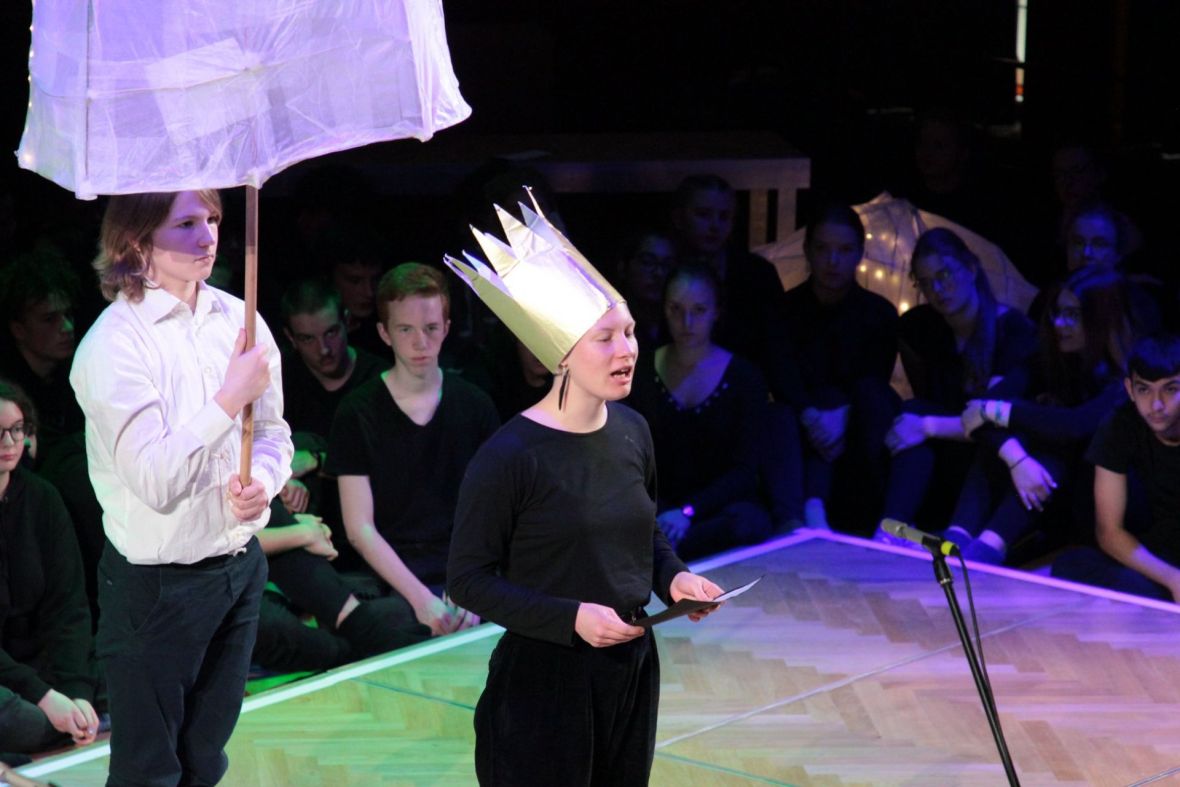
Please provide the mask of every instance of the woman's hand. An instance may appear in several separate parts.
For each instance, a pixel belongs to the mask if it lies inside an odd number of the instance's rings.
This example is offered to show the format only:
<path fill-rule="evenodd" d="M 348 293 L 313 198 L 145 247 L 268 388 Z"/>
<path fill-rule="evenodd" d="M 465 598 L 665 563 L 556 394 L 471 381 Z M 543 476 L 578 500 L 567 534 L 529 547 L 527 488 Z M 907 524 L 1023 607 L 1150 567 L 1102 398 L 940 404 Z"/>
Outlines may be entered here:
<path fill-rule="evenodd" d="M 701 601 L 708 601 L 723 593 L 722 588 L 703 576 L 684 571 L 677 573 L 670 584 L 669 593 L 674 602 L 684 599 L 689 599 Z M 690 620 L 697 622 L 720 607 L 725 602 L 721 602 L 688 614 Z"/>
<path fill-rule="evenodd" d="M 981 400 L 970 400 L 960 416 L 964 435 L 970 437 L 972 433 L 986 422 L 983 411 L 985 403 Z"/>
<path fill-rule="evenodd" d="M 1027 510 L 1034 510 L 1041 511 L 1057 485 L 1049 472 L 1035 459 L 1030 455 L 1026 455 L 1009 467 L 1012 482 L 1022 503 Z"/>
<path fill-rule="evenodd" d="M 644 634 L 644 628 L 625 623 L 611 607 L 582 601 L 578 609 L 575 624 L 575 630 L 579 637 L 594 647 L 607 647 L 629 641 Z"/>
<path fill-rule="evenodd" d="M 927 439 L 928 435 L 926 429 L 924 416 L 905 413 L 898 416 L 893 423 L 885 438 L 885 444 L 892 456 L 919 445 Z"/>
<path fill-rule="evenodd" d="M 819 410 L 815 408 L 809 408 L 804 411 L 801 420 L 810 442 L 825 461 L 832 462 L 843 453 L 850 407 L 844 406 L 830 410 Z"/>
<path fill-rule="evenodd" d="M 686 535 L 691 524 L 691 519 L 679 509 L 670 509 L 657 516 L 657 522 L 673 548 L 677 547 Z"/>

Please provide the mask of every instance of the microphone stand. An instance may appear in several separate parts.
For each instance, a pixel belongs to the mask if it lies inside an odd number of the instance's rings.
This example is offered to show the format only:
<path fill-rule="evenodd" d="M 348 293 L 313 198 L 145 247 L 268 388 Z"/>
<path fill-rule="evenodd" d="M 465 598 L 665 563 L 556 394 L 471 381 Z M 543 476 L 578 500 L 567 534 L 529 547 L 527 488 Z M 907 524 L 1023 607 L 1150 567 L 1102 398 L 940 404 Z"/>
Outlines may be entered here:
<path fill-rule="evenodd" d="M 978 656 L 970 639 L 954 589 L 952 575 L 946 563 L 946 556 L 939 551 L 931 549 L 935 577 L 943 589 L 978 692 L 1010 786 L 1016 787 L 1020 785 L 1001 727 L 992 691 Z"/>

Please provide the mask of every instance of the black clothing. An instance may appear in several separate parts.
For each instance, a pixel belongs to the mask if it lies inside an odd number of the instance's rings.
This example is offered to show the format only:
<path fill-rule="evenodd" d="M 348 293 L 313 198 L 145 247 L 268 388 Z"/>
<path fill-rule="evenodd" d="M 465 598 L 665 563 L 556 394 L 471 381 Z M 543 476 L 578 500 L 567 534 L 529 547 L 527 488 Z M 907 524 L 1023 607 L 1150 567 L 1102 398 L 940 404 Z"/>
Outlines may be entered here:
<path fill-rule="evenodd" d="M 476 711 L 476 768 L 482 784 L 552 783 L 646 785 L 653 760 L 659 687 L 658 661 L 652 633 L 612 647 L 592 648 L 574 634 L 580 602 L 603 604 L 623 615 L 644 607 L 653 590 L 668 603 L 672 579 L 685 568 L 655 523 L 655 457 L 650 434 L 641 416 L 621 404 L 608 403 L 607 423 L 599 430 L 582 434 L 556 430 L 516 415 L 474 456 L 460 492 L 448 571 L 448 590 L 456 604 L 508 629 L 490 660 L 488 681 Z"/>
<path fill-rule="evenodd" d="M 891 460 L 882 516 L 939 530 L 945 527 L 975 456 L 975 444 L 947 440 L 930 439 L 897 454 Z M 916 398 L 903 403 L 902 411 L 918 415 L 959 416 L 968 400 L 985 392 L 965 390 L 965 372 L 962 358 L 949 325 L 931 306 L 923 304 L 906 312 L 899 320 L 899 344 L 901 359 Z M 1010 373 L 1036 351 L 1036 330 L 1027 318 L 1016 310 L 1008 309 L 997 316 L 995 343 L 990 368 L 990 377 L 1002 377 Z"/>
<path fill-rule="evenodd" d="M 828 462 L 814 447 L 804 428 L 800 427 L 806 498 L 824 499 L 830 521 L 854 532 L 869 531 L 876 523 L 886 482 L 888 459 L 883 443 L 897 410 L 897 395 L 889 388 L 898 350 L 898 315 L 895 307 L 882 297 L 855 284 L 838 303 L 826 304 L 818 301 L 809 279 L 782 296 L 782 309 L 789 337 L 782 351 L 790 356 L 788 368 L 797 371 L 797 384 L 788 389 L 788 402 L 799 417 L 810 407 L 823 411 L 849 406 L 843 453 L 835 462 Z"/>
<path fill-rule="evenodd" d="M 789 375 L 781 366 L 781 359 L 778 354 L 785 330 L 780 311 L 781 281 L 774 266 L 764 258 L 749 252 L 730 252 L 726 257 L 724 270 L 718 272 L 723 282 L 722 301 L 719 320 L 716 324 L 714 338 L 717 343 L 755 364 L 762 371 L 777 401 L 781 397 L 780 382 L 789 379 Z"/>
<path fill-rule="evenodd" d="M 719 512 L 728 502 L 757 500 L 757 473 L 761 444 L 766 428 L 767 392 L 761 373 L 752 363 L 736 355 L 731 357 L 717 386 L 704 401 L 693 407 L 681 406 L 654 369 L 654 352 L 640 358 L 632 394 L 627 401 L 648 420 L 656 453 L 656 465 L 660 470 L 657 511 L 692 505 L 697 515 L 708 515 Z"/>
<path fill-rule="evenodd" d="M 445 372 L 439 405 L 427 425 L 417 425 L 398 407 L 382 378 L 374 378 L 357 388 L 340 403 L 331 431 L 326 472 L 334 476 L 368 476 L 373 498 L 374 526 L 412 572 L 425 585 L 443 584 L 459 486 L 471 457 L 499 425 L 494 406 L 487 394 L 451 372 Z"/>
<path fill-rule="evenodd" d="M 284 351 L 282 361 L 283 377 L 284 417 L 291 429 L 296 448 L 306 450 L 323 450 L 330 432 L 334 415 L 339 405 L 348 393 L 392 366 L 393 363 L 363 349 L 355 348 L 357 356 L 353 370 L 347 381 L 336 391 L 327 391 L 294 350 Z M 300 437 L 307 441 L 310 436 L 316 436 L 323 442 L 319 445 L 301 445 Z M 300 433 L 311 433 L 307 437 Z"/>
<path fill-rule="evenodd" d="M 662 512 L 691 505 L 695 512 L 690 529 L 676 549 L 681 558 L 688 559 L 763 540 L 771 534 L 771 520 L 758 495 L 758 472 L 768 422 L 768 394 L 761 374 L 753 364 L 738 356 L 731 356 L 717 386 L 704 401 L 693 407 L 681 406 L 654 369 L 654 352 L 641 357 L 629 402 L 648 419 L 656 452 L 656 463 L 660 470 L 657 510 Z"/>
<path fill-rule="evenodd" d="M 12 348 L 0 355 L 0 376 L 20 386 L 33 402 L 37 410 L 38 430 L 38 454 L 55 450 L 57 442 L 73 434 L 82 433 L 85 425 L 84 417 L 68 379 L 71 363 L 63 361 L 48 379 L 41 378 L 33 371 L 18 350 Z"/>
<path fill-rule="evenodd" d="M 1052 394 L 1039 360 L 1033 357 L 1013 370 L 987 392 L 986 398 L 1011 402 L 1008 428 L 985 424 L 971 435 L 979 450 L 965 482 L 951 521 L 976 536 L 990 529 L 1011 546 L 1041 522 L 1044 513 L 1050 515 L 1044 527 L 1049 530 L 1054 522 L 1062 522 L 1070 530 L 1069 515 L 1091 521 L 1092 484 L 1081 484 L 1090 479 L 1081 457 L 1100 422 L 1120 403 L 1126 401 L 1122 380 L 1117 375 L 1085 376 L 1070 395 L 1085 398 L 1068 404 Z M 1051 474 L 1057 486 L 1044 512 L 1026 509 L 1012 485 L 1010 470 L 997 456 L 1000 447 L 1011 438 L 1019 439 L 1021 446 Z M 1064 534 L 1071 538 L 1085 540 L 1086 533 Z"/>
<path fill-rule="evenodd" d="M 195 564 L 131 565 L 109 542 L 99 564 L 99 603 L 103 614 L 96 647 L 110 691 L 112 717 L 122 725 L 111 740 L 112 753 L 108 787 L 163 783 L 161 777 L 173 784 L 217 784 L 229 767 L 224 748 L 236 724 L 255 640 L 262 592 L 266 582 L 266 562 L 257 539 L 252 538 L 244 552 L 205 560 Z"/>
<path fill-rule="evenodd" d="M 37 457 L 33 467 L 38 475 L 56 488 L 65 504 L 81 555 L 86 594 L 90 607 L 92 623 L 97 620 L 97 603 L 96 567 L 105 542 L 105 535 L 102 528 L 102 511 L 89 478 L 84 438 L 84 417 L 68 379 L 70 363 L 63 361 L 47 380 L 37 376 L 14 347 L 8 352 L 0 353 L 0 376 L 20 386 L 34 403 L 37 411 Z"/>
<path fill-rule="evenodd" d="M 799 413 L 810 406 L 826 411 L 849 403 L 853 388 L 860 379 L 869 378 L 889 383 L 897 357 L 898 316 L 895 307 L 884 298 L 856 285 L 838 303 L 824 304 L 817 299 L 809 279 L 781 296 L 781 301 L 790 347 L 779 350 L 789 352 L 799 375 L 798 387 L 790 391 L 787 402 Z"/>
<path fill-rule="evenodd" d="M 1133 533 L 1146 549 L 1160 559 L 1174 566 L 1180 566 L 1180 446 L 1168 446 L 1161 442 L 1143 420 L 1131 401 L 1119 407 L 1104 420 L 1094 437 L 1086 454 L 1087 461 L 1115 473 L 1126 475 L 1133 473 L 1145 484 L 1152 514 L 1150 524 L 1143 530 Z"/>
<path fill-rule="evenodd" d="M 641 416 L 622 404 L 608 403 L 608 423 L 597 431 L 584 434 L 555 430 L 518 415 L 510 421 L 474 456 L 460 492 L 448 569 L 448 586 L 452 599 L 461 606 L 518 634 L 566 646 L 573 644 L 576 613 L 580 602 L 594 602 L 622 612 L 645 606 L 653 589 L 668 603 L 670 582 L 685 567 L 655 524 L 655 456 L 649 431 Z"/>
<path fill-rule="evenodd" d="M 490 657 L 487 685 L 476 706 L 474 725 L 476 731 L 475 766 L 480 785 L 561 785 L 571 787 L 647 787 L 653 760 L 659 695 L 658 651 L 651 633 L 627 642 L 597 649 L 577 639 L 572 648 L 509 633 L 504 634 Z M 572 698 L 588 698 L 583 704 Z"/>
<path fill-rule="evenodd" d="M 11 472 L 9 485 L 0 504 L 0 684 L 35 704 L 52 688 L 73 699 L 82 698 L 93 703 L 97 677 L 90 656 L 92 642 L 89 608 L 83 588 L 83 575 L 80 555 L 68 514 L 57 491 L 47 482 L 19 466 Z"/>
<path fill-rule="evenodd" d="M 332 422 L 339 405 L 346 395 L 390 367 L 393 363 L 360 348 L 355 348 L 357 355 L 354 368 L 348 380 L 337 390 L 327 392 L 295 351 L 289 349 L 283 356 L 284 417 L 292 431 L 292 441 L 295 449 L 309 451 L 323 456 L 327 449 Z M 297 479 L 308 488 L 309 500 L 307 511 L 321 516 L 331 529 L 339 555 L 334 564 L 338 570 L 357 570 L 363 566 L 363 561 L 348 541 L 343 524 L 337 482 L 325 473 L 323 465 Z"/>
<path fill-rule="evenodd" d="M 946 321 L 928 303 L 911 308 L 898 321 L 898 336 L 902 362 L 915 397 L 943 408 L 949 414 L 960 414 L 968 399 L 983 393 L 987 386 L 987 380 L 976 390 L 965 390 L 965 372 L 962 355 L 956 347 L 954 335 Z M 1035 352 L 1037 341 L 1035 326 L 1016 309 L 1008 309 L 997 315 L 995 344 L 991 361 L 990 377 L 1002 377 Z"/>

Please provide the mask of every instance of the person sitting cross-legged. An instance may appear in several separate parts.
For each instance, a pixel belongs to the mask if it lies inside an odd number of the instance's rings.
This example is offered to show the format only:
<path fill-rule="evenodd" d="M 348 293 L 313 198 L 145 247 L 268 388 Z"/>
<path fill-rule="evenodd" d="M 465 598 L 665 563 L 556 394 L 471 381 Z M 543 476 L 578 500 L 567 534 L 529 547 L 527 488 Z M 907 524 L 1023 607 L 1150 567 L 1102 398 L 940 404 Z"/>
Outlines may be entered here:
<path fill-rule="evenodd" d="M 1097 549 L 1083 546 L 1060 555 L 1051 567 L 1053 576 L 1168 601 L 1180 601 L 1180 336 L 1155 336 L 1137 341 L 1130 354 L 1124 386 L 1130 399 L 1111 414 L 1098 429 L 1086 457 L 1095 465 L 1094 490 Z M 1141 493 L 1145 493 L 1149 514 L 1140 516 Z"/>
<path fill-rule="evenodd" d="M 330 433 L 326 472 L 337 477 L 347 539 L 366 562 L 373 592 L 402 599 L 404 622 L 424 624 L 437 636 L 474 624 L 478 619 L 449 603 L 442 593 L 458 488 L 471 456 L 499 425 L 495 407 L 488 395 L 455 374 L 441 370 L 437 359 L 449 327 L 449 293 L 442 272 L 420 263 L 403 263 L 384 275 L 378 287 L 379 333 L 394 354 L 395 366 L 351 392 L 340 405 Z"/>

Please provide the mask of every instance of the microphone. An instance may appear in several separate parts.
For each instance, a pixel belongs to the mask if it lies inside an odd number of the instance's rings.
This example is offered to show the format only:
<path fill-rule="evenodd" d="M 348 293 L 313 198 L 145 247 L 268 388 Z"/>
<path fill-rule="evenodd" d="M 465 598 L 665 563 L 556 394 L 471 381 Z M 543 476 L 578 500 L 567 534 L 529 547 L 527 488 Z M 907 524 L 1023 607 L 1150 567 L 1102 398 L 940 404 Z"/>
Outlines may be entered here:
<path fill-rule="evenodd" d="M 897 520 L 887 518 L 882 521 L 881 525 L 882 529 L 891 535 L 925 548 L 931 552 L 949 556 L 960 553 L 959 547 L 951 541 L 930 534 L 907 525 Z"/>

